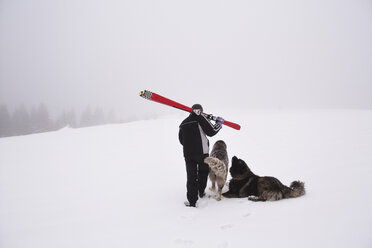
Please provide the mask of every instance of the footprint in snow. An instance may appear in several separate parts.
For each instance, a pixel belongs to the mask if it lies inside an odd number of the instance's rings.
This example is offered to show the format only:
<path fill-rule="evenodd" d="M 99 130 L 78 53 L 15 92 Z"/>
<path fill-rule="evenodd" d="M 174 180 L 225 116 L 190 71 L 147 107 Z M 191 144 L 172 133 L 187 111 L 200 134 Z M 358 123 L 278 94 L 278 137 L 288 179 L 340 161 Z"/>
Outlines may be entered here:
<path fill-rule="evenodd" d="M 201 198 L 203 199 L 199 199 L 199 201 L 197 203 L 197 208 L 205 208 L 209 205 L 209 201 L 208 198 Z"/>
<path fill-rule="evenodd" d="M 173 242 L 177 245 L 191 246 L 195 243 L 191 240 L 187 240 L 179 238 L 177 239 Z"/>
<path fill-rule="evenodd" d="M 229 245 L 227 241 L 223 241 L 219 244 L 218 245 L 217 247 L 220 248 L 227 248 Z"/>
<path fill-rule="evenodd" d="M 251 216 L 251 213 L 245 213 L 247 214 L 243 214 L 242 217 L 247 217 Z"/>
<path fill-rule="evenodd" d="M 186 209 L 190 211 L 186 212 L 182 215 L 177 218 L 181 221 L 187 221 L 194 220 L 196 217 L 196 212 L 195 210 L 197 209 Z"/>
<path fill-rule="evenodd" d="M 226 230 L 232 228 L 233 226 L 233 224 L 226 224 L 219 227 L 223 230 Z"/>

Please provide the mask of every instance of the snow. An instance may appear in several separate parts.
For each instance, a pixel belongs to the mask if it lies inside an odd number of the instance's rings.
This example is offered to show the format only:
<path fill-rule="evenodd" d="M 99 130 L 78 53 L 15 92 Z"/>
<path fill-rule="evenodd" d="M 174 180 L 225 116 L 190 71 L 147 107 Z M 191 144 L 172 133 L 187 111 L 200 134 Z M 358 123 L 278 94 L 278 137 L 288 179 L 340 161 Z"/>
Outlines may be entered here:
<path fill-rule="evenodd" d="M 226 141 L 230 158 L 234 155 L 245 160 L 256 174 L 274 176 L 287 185 L 294 180 L 303 180 L 308 193 L 300 198 L 270 202 L 251 202 L 246 199 L 223 199 L 219 202 L 211 197 L 200 199 L 198 208 L 187 208 L 182 204 L 186 199 L 186 173 L 181 146 L 178 142 L 178 126 L 185 115 L 172 116 L 161 119 L 77 129 L 65 128 L 55 132 L 0 139 L 0 248 L 88 247 L 372 247 L 372 201 L 370 197 L 372 186 L 372 110 L 248 111 L 236 111 L 226 110 L 220 112 L 227 120 L 239 123 L 243 127 L 239 132 L 225 126 L 215 137 L 210 138 L 211 145 L 220 138 Z M 207 194 L 214 196 L 208 189 Z"/>

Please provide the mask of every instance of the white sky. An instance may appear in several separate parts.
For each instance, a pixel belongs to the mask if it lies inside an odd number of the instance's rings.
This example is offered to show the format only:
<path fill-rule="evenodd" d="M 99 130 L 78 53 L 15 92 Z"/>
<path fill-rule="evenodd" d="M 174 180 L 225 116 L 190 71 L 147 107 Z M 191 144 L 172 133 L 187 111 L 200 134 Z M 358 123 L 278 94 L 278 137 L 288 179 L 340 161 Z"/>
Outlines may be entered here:
<path fill-rule="evenodd" d="M 88 105 L 108 108 L 114 107 L 118 113 L 132 114 L 135 110 L 142 113 L 171 111 L 137 97 L 140 90 L 148 89 L 187 105 L 200 102 L 208 113 L 208 108 L 230 107 L 255 108 L 372 108 L 372 0 L 282 0 L 254 0 L 185 0 L 137 0 L 133 1 L 113 0 L 0 0 L 0 103 L 15 107 L 22 103 L 28 106 L 44 103 L 53 111 L 74 108 L 80 109 Z"/>

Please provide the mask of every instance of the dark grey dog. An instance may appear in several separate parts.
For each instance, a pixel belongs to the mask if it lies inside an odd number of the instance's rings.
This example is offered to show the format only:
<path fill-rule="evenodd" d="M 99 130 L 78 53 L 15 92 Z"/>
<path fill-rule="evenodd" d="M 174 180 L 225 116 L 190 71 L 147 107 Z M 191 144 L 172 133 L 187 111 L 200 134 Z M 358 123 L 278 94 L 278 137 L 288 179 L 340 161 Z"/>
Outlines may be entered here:
<path fill-rule="evenodd" d="M 222 195 L 228 198 L 239 198 L 248 197 L 249 200 L 256 201 L 274 201 L 286 198 L 292 198 L 301 196 L 305 194 L 304 182 L 298 181 L 293 181 L 289 187 L 282 184 L 277 178 L 273 177 L 261 177 L 254 174 L 243 160 L 237 158 L 235 155 L 232 159 L 232 165 L 230 169 L 230 173 L 232 178 L 229 183 L 229 190 Z"/>
<path fill-rule="evenodd" d="M 216 183 L 217 181 L 218 190 L 216 198 L 217 201 L 221 200 L 221 197 L 222 189 L 226 182 L 228 170 L 228 165 L 229 161 L 227 151 L 227 146 L 225 142 L 221 140 L 218 140 L 214 145 L 210 154 L 210 157 L 208 157 L 203 161 L 208 164 L 211 169 L 209 173 L 209 179 L 211 180 L 212 184 L 211 190 L 214 191 L 216 190 Z"/>

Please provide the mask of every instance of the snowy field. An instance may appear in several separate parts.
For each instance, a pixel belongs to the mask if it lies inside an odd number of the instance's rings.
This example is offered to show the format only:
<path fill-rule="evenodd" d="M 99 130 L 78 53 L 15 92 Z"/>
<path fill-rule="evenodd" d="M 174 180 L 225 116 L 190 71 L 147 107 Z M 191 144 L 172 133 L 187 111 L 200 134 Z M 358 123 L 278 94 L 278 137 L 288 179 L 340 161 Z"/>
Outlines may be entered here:
<path fill-rule="evenodd" d="M 187 114 L 160 119 L 79 129 L 65 128 L 56 132 L 0 139 L 0 248 L 111 247 L 299 247 L 372 247 L 372 110 L 266 111 L 240 111 L 232 112 L 227 110 L 219 114 L 229 120 L 241 124 L 242 128 L 239 132 L 225 126 L 218 135 L 210 139 L 211 145 L 218 139 L 223 139 L 227 144 L 230 158 L 234 155 L 245 160 L 256 174 L 275 176 L 288 186 L 293 180 L 303 180 L 308 194 L 299 198 L 274 202 L 251 202 L 246 199 L 223 199 L 218 203 L 212 196 L 200 199 L 198 208 L 187 208 L 182 204 L 186 199 L 186 173 L 181 146 L 178 142 L 178 125 Z M 213 196 L 213 191 L 206 194 Z"/>

